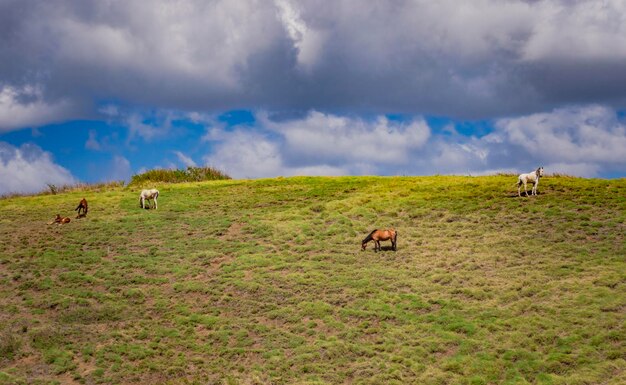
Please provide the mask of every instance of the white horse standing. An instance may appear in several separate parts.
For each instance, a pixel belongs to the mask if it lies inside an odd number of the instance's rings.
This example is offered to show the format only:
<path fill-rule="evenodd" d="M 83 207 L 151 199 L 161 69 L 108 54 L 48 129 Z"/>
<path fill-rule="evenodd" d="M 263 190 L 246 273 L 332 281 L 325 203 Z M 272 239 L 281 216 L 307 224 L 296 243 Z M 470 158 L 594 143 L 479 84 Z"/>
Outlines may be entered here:
<path fill-rule="evenodd" d="M 151 208 L 150 204 L 150 200 L 153 200 L 154 204 L 154 209 L 158 209 L 157 200 L 159 193 L 160 192 L 156 189 L 151 189 L 149 190 L 145 189 L 141 191 L 140 198 L 140 203 L 141 207 L 145 209 L 145 201 L 148 201 L 148 208 Z"/>
<path fill-rule="evenodd" d="M 540 167 L 533 172 L 522 174 L 519 175 L 517 184 L 518 188 L 518 196 L 522 197 L 520 189 L 522 184 L 524 185 L 526 196 L 528 196 L 527 187 L 527 182 L 531 182 L 533 185 L 531 192 L 532 195 L 537 195 L 537 187 L 540 179 L 543 175 L 544 170 L 543 167 Z"/>

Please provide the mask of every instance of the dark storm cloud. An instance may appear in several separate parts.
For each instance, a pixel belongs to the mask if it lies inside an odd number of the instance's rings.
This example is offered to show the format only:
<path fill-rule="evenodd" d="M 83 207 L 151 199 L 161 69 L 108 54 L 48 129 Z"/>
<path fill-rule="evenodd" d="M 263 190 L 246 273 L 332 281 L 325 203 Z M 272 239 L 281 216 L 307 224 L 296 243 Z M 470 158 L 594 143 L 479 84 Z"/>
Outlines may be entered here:
<path fill-rule="evenodd" d="M 310 110 L 444 115 L 455 118 L 483 118 L 531 113 L 574 103 L 601 103 L 623 109 L 626 94 L 626 3 L 619 1 L 473 1 L 391 1 L 249 0 L 113 1 L 58 0 L 52 1 L 6 0 L 0 3 L 0 132 L 95 114 L 98 104 L 111 101 L 132 106 L 188 110 L 215 111 L 239 108 L 278 110 Z"/>

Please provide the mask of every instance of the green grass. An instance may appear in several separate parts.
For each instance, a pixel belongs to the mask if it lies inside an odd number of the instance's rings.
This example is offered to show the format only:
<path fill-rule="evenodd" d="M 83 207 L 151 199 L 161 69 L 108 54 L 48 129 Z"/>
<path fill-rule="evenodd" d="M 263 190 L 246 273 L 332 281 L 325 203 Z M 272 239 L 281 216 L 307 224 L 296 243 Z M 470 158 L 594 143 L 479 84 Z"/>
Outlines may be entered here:
<path fill-rule="evenodd" d="M 517 199 L 513 176 L 469 177 L 400 177 L 284 178 L 250 181 L 233 180 L 160 185 L 159 210 L 140 210 L 135 189 L 118 187 L 105 192 L 74 191 L 53 195 L 0 199 L 0 384 L 104 383 L 235 384 L 624 384 L 626 361 L 625 331 L 626 291 L 626 181 L 549 177 L 542 180 L 537 197 Z M 398 229 L 398 251 L 360 251 L 360 240 L 377 226 Z M 83 195 L 89 202 L 89 216 L 64 226 L 46 225 L 57 212 L 69 216 Z"/>

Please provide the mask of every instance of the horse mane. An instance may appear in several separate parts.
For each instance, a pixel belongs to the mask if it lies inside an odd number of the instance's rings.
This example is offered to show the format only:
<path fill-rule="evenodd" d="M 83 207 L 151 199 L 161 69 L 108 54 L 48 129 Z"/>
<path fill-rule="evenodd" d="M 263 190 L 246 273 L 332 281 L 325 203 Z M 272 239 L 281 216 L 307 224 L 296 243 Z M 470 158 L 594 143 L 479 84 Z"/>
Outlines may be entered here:
<path fill-rule="evenodd" d="M 378 229 L 373 229 L 375 230 L 371 231 L 365 239 L 363 239 L 362 243 L 368 242 L 372 240 L 373 239 L 372 236 L 377 230 L 378 232 Z"/>

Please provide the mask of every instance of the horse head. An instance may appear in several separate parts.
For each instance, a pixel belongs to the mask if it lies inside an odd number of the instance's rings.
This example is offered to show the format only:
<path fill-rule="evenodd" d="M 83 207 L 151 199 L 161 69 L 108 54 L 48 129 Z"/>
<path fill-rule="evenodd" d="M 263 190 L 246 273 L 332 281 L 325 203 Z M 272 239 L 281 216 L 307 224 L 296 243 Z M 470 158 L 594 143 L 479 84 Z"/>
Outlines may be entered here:
<path fill-rule="evenodd" d="M 536 171 L 536 175 L 539 177 L 542 177 L 544 172 L 544 168 L 543 167 L 539 167 Z"/>

